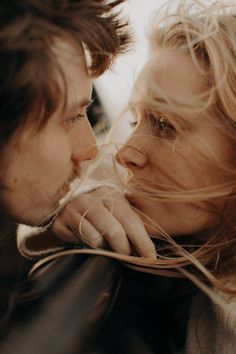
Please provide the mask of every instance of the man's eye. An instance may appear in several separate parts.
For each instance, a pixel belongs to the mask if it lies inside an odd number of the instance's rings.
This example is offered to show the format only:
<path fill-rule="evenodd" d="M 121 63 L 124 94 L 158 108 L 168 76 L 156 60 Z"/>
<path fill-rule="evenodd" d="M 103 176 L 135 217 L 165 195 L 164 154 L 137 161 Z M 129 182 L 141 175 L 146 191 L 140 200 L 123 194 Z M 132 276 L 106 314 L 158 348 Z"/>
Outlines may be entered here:
<path fill-rule="evenodd" d="M 78 114 L 75 116 L 71 118 L 67 119 L 66 118 L 66 123 L 69 128 L 75 128 L 76 124 L 79 123 L 82 118 L 84 118 L 84 114 L 78 113 L 80 114 Z"/>

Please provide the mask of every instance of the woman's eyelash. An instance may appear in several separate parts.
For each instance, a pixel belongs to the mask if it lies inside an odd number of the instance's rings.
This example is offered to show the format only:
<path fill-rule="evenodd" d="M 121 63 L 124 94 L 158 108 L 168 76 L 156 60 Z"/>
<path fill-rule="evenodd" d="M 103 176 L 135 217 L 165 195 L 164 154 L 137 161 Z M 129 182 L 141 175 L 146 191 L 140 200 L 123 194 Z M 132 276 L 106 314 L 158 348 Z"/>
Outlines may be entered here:
<path fill-rule="evenodd" d="M 134 128 L 135 127 L 137 126 L 138 122 L 139 121 L 129 121 L 129 125 Z"/>
<path fill-rule="evenodd" d="M 161 114 L 154 115 L 153 113 L 145 113 L 145 119 L 146 121 L 146 118 L 149 123 L 151 128 L 155 134 L 157 134 L 162 138 L 173 138 L 176 133 L 176 129 L 175 128 L 170 122 L 168 118 Z M 132 128 L 136 128 L 139 123 L 139 120 L 132 120 L 128 122 Z"/>

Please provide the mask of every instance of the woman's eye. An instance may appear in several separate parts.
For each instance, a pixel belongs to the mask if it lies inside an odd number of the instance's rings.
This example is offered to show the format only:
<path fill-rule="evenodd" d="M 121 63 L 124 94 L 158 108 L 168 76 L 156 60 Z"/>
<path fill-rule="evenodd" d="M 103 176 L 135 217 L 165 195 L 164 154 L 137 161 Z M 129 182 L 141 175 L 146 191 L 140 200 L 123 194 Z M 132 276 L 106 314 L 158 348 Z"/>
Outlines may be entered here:
<path fill-rule="evenodd" d="M 129 121 L 129 125 L 133 128 L 134 128 L 138 125 L 138 121 L 137 121 L 131 120 L 133 121 Z"/>
<path fill-rule="evenodd" d="M 79 123 L 82 118 L 84 118 L 84 114 L 78 113 L 80 114 L 78 114 L 75 116 L 71 118 L 67 119 L 66 120 L 67 126 L 70 128 L 75 128 L 76 124 Z"/>
<path fill-rule="evenodd" d="M 157 132 L 160 137 L 165 138 L 172 138 L 174 137 L 176 133 L 176 129 L 175 128 L 169 121 L 165 116 L 159 116 L 155 117 L 151 117 L 152 125 Z"/>
<path fill-rule="evenodd" d="M 160 117 L 158 120 L 158 124 L 159 128 L 161 131 L 165 131 L 168 127 L 167 121 L 165 117 Z"/>

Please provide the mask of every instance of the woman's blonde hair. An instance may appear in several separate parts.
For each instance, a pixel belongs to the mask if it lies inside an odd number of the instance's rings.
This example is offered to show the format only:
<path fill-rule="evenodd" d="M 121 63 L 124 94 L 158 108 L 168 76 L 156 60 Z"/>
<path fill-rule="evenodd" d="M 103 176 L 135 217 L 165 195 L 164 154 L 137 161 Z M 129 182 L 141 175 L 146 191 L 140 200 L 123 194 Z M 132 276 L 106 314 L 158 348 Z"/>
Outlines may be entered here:
<path fill-rule="evenodd" d="M 209 151 L 215 164 L 228 177 L 225 183 L 205 187 L 197 190 L 187 190 L 183 189 L 176 192 L 166 192 L 161 195 L 158 190 L 158 197 L 170 201 L 203 202 L 208 210 L 212 207 L 214 212 L 214 201 L 220 199 L 224 201 L 224 206 L 218 227 L 202 234 L 190 235 L 185 246 L 177 244 L 168 235 L 164 236 L 171 246 L 171 256 L 174 249 L 175 260 L 166 261 L 172 263 L 174 267 L 187 267 L 188 272 L 200 274 L 217 288 L 229 293 L 235 293 L 235 289 L 231 289 L 225 281 L 226 277 L 230 280 L 231 276 L 234 276 L 236 269 L 236 211 L 235 207 L 236 169 L 234 149 L 236 138 L 236 60 L 236 4 L 225 1 L 206 2 L 198 1 L 179 1 L 173 15 L 171 4 L 169 1 L 164 8 L 166 12 L 162 19 L 158 20 L 150 34 L 150 51 L 160 48 L 167 48 L 191 55 L 193 61 L 203 79 L 203 88 L 202 93 L 183 102 L 176 101 L 175 97 L 164 97 L 166 103 L 158 102 L 158 110 L 171 111 L 183 119 L 204 116 L 227 137 L 232 150 L 232 156 L 229 156 L 229 160 L 224 162 L 220 161 L 214 151 Z M 145 104 L 155 110 L 155 101 L 150 94 Z M 158 90 L 157 86 L 153 83 L 153 91 Z M 180 131 L 181 127 L 176 126 Z"/>

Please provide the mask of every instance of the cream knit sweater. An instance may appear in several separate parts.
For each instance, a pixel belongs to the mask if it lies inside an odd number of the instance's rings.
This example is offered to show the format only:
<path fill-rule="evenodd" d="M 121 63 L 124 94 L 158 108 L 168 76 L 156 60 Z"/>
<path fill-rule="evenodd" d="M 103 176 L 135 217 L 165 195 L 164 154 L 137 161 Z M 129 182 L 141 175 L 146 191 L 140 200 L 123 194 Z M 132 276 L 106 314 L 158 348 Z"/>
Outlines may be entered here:
<path fill-rule="evenodd" d="M 227 303 L 227 307 L 224 308 L 216 304 L 203 293 L 200 293 L 194 297 L 191 310 L 190 315 L 187 333 L 187 339 L 184 354 L 236 354 L 236 299 L 233 300 Z M 218 294 L 222 299 L 226 297 L 224 297 Z"/>

